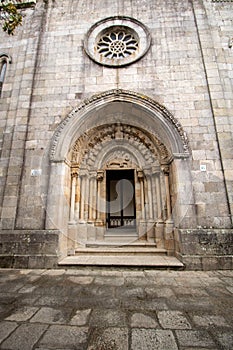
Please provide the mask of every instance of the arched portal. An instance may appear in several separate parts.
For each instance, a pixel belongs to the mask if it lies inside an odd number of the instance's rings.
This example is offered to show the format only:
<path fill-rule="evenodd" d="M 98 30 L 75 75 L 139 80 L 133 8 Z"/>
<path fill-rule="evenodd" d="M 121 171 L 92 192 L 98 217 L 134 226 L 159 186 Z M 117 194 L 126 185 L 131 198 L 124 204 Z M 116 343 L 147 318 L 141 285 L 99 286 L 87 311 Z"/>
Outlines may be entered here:
<path fill-rule="evenodd" d="M 189 150 L 186 136 L 180 124 L 164 107 L 147 97 L 134 93 L 121 90 L 114 90 L 93 97 L 82 104 L 69 115 L 58 128 L 54 136 L 50 153 L 51 165 L 51 174 L 47 213 L 47 229 L 59 228 L 63 232 L 60 249 L 63 255 L 80 245 L 86 245 L 95 242 L 105 242 L 113 236 L 119 245 L 137 241 L 142 241 L 149 244 L 153 243 L 161 248 L 165 248 L 171 253 L 175 251 L 174 238 L 174 227 L 179 225 L 184 212 L 192 203 L 192 199 L 187 197 L 187 193 L 191 188 L 191 183 L 188 164 Z"/>

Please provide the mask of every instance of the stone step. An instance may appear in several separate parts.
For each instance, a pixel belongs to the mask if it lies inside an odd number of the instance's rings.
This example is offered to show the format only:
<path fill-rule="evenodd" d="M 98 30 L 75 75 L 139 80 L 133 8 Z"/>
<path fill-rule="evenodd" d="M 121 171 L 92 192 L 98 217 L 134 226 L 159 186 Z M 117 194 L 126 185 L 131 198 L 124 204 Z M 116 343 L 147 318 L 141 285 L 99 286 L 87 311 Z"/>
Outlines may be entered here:
<path fill-rule="evenodd" d="M 84 248 L 76 249 L 75 252 L 75 256 L 93 255 L 97 256 L 98 255 L 106 256 L 119 255 L 135 255 L 146 256 L 151 255 L 149 256 L 160 255 L 167 255 L 167 251 L 164 249 L 160 249 L 152 247 L 105 247 L 101 246 L 101 247 Z"/>
<path fill-rule="evenodd" d="M 136 241 L 139 238 L 137 232 L 131 230 L 115 229 L 111 229 L 113 230 L 109 230 L 105 233 L 104 240 L 107 242 L 117 242 L 128 243 Z"/>
<path fill-rule="evenodd" d="M 154 256 L 144 256 L 136 255 L 138 256 L 128 255 L 115 255 L 113 254 L 109 256 L 107 255 L 97 255 L 97 256 L 89 254 L 78 256 L 69 256 L 65 258 L 58 263 L 59 266 L 64 268 L 68 267 L 87 266 L 107 266 L 140 267 L 149 267 L 161 269 L 161 268 L 172 269 L 183 269 L 184 267 L 183 263 L 179 261 L 176 257 L 168 256 L 162 256 L 158 255 Z"/>
<path fill-rule="evenodd" d="M 107 241 L 95 241 L 91 242 L 91 241 L 85 243 L 85 247 L 88 248 L 95 248 L 100 247 L 98 248 L 104 247 L 102 248 L 107 247 L 112 248 L 116 247 L 120 248 L 120 247 L 124 248 L 129 247 L 135 248 L 137 247 L 141 248 L 143 247 L 152 248 L 156 248 L 156 242 L 138 241 L 139 240 L 131 242 Z"/>

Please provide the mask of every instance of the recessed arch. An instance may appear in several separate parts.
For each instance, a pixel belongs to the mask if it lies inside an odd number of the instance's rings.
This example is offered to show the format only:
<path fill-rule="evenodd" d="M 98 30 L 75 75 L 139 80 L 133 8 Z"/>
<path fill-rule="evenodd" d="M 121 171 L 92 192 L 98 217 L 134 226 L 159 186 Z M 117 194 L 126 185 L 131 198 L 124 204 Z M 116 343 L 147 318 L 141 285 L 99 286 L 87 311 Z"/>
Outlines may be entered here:
<path fill-rule="evenodd" d="M 50 152 L 50 157 L 51 161 L 61 161 L 65 159 L 69 151 L 70 145 L 74 144 L 75 140 L 85 133 L 89 129 L 106 124 L 106 119 L 108 123 L 122 123 L 127 124 L 129 120 L 136 127 L 141 128 L 155 136 L 163 142 L 173 157 L 183 158 L 189 156 L 189 149 L 187 136 L 181 125 L 175 117 L 163 106 L 149 97 L 131 91 L 121 90 L 111 90 L 93 96 L 82 103 L 69 114 L 58 127 L 53 137 Z"/>
<path fill-rule="evenodd" d="M 61 243 L 62 254 L 66 254 L 65 245 L 85 244 L 94 238 L 97 242 L 104 240 L 109 226 L 106 200 L 108 191 L 108 177 L 109 171 L 129 170 L 135 175 L 128 180 L 133 181 L 135 196 L 135 215 L 133 219 L 135 223 L 137 237 L 154 243 L 159 247 L 164 247 L 174 254 L 174 228 L 180 226 L 187 210 L 193 210 L 192 189 L 189 161 L 189 148 L 187 136 L 178 120 L 162 105 L 150 98 L 135 92 L 123 90 L 111 90 L 93 96 L 84 101 L 67 116 L 61 123 L 53 135 L 50 151 L 51 170 L 47 206 L 46 228 L 51 229 L 59 227 L 64 234 Z"/>

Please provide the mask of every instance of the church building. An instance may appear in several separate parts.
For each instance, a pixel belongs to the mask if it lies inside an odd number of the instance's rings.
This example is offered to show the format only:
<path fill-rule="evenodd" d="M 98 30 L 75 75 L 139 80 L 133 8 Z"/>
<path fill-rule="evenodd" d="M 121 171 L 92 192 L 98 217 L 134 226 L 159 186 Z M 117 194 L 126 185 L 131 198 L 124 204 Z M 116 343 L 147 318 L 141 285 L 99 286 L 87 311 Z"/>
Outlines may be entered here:
<path fill-rule="evenodd" d="M 23 15 L 23 22 L 12 37 L 2 31 L 0 43 L 0 267 L 15 268 L 50 268 L 93 265 L 199 269 L 231 269 L 233 262 L 233 67 L 233 0 L 67 0 L 13 0 Z"/>

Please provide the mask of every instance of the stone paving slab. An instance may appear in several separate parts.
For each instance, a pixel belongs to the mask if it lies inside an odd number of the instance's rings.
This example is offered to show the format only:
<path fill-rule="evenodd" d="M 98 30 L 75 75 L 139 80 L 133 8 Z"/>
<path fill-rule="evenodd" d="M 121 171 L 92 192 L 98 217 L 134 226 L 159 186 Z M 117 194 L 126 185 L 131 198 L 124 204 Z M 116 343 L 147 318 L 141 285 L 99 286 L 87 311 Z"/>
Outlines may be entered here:
<path fill-rule="evenodd" d="M 213 350 L 233 350 L 233 294 L 232 286 L 233 278 L 233 271 L 179 271 L 127 268 L 83 268 L 74 269 L 42 270 L 16 270 L 0 269 L 0 349 L 7 350 L 78 350 Z"/>

